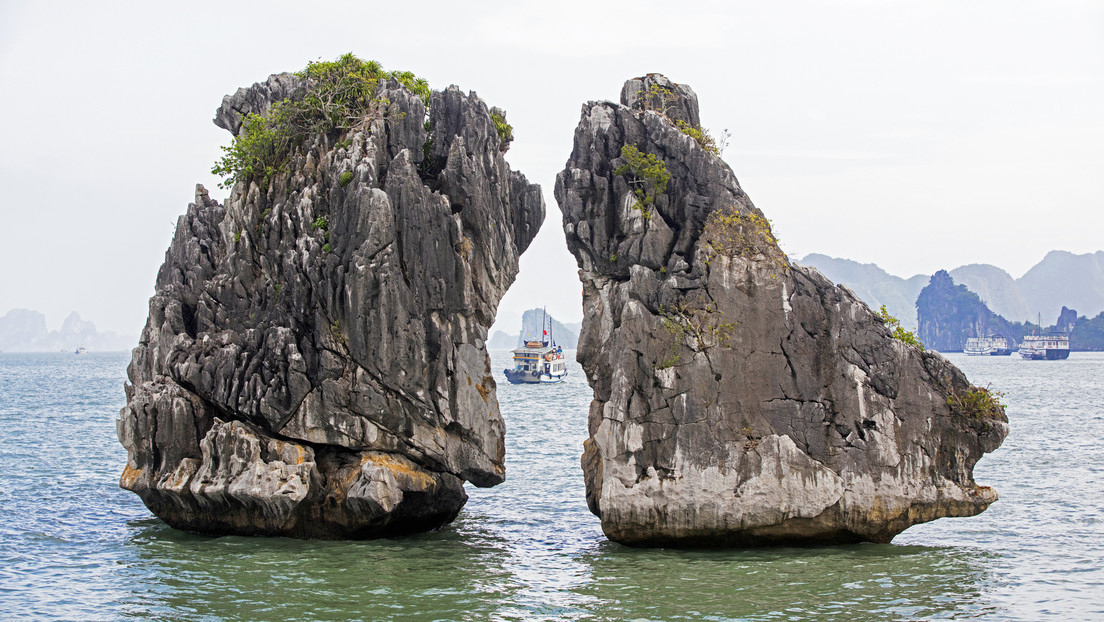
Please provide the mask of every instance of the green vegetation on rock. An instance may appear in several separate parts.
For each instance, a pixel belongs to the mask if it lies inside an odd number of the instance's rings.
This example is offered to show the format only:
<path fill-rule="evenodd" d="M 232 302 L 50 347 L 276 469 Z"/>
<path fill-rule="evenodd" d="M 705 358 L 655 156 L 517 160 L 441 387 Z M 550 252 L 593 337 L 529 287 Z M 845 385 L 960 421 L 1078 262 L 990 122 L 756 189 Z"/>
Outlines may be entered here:
<path fill-rule="evenodd" d="M 653 111 L 665 116 L 669 117 L 671 111 L 676 105 L 678 96 L 676 92 L 669 87 L 662 85 L 652 83 L 648 89 L 639 93 L 639 98 L 642 108 L 647 111 Z"/>
<path fill-rule="evenodd" d="M 878 315 L 891 331 L 892 337 L 907 344 L 923 350 L 925 346 L 913 332 L 906 329 L 900 325 L 900 321 L 889 313 L 885 306 L 882 304 Z"/>
<path fill-rule="evenodd" d="M 983 421 L 1000 419 L 1004 411 L 1004 406 L 1000 401 L 1003 393 L 992 391 L 987 387 L 973 386 L 964 393 L 951 393 L 946 399 L 948 405 L 955 410 L 973 419 Z"/>
<path fill-rule="evenodd" d="M 643 110 L 656 112 L 674 123 L 679 130 L 692 138 L 707 151 L 717 156 L 721 153 L 717 142 L 709 132 L 700 126 L 693 125 L 681 119 L 671 119 L 671 111 L 675 108 L 678 98 L 676 91 L 667 86 L 656 84 L 651 84 L 648 89 L 640 92 L 639 99 Z M 724 135 L 727 141 L 728 133 L 725 129 Z"/>
<path fill-rule="evenodd" d="M 223 178 L 220 187 L 229 188 L 239 181 L 256 181 L 264 188 L 284 169 L 292 151 L 309 137 L 340 132 L 367 125 L 371 120 L 388 114 L 389 102 L 375 96 L 379 80 L 393 78 L 428 103 L 430 92 L 427 82 L 406 71 L 384 71 L 379 62 L 362 60 L 351 54 L 346 54 L 336 60 L 312 62 L 295 76 L 303 80 L 303 92 L 295 97 L 276 102 L 263 114 L 247 114 L 242 121 L 241 130 L 230 145 L 222 148 L 224 155 L 213 166 L 212 173 Z"/>
<path fill-rule="evenodd" d="M 715 155 L 720 154 L 716 140 L 710 135 L 708 131 L 699 126 L 694 126 L 680 119 L 675 121 L 675 124 L 678 129 L 692 138 L 705 150 Z"/>
<path fill-rule="evenodd" d="M 734 322 L 727 322 L 725 315 L 713 302 L 700 299 L 688 302 L 683 301 L 670 306 L 660 306 L 659 313 L 664 331 L 675 340 L 667 360 L 677 362 L 679 358 L 677 351 L 679 345 L 684 345 L 698 353 L 716 346 L 728 346 L 736 326 Z"/>
<path fill-rule="evenodd" d="M 729 206 L 714 211 L 709 215 L 702 233 L 702 238 L 707 255 L 706 260 L 707 265 L 715 256 L 741 257 L 752 259 L 759 255 L 764 256 L 781 270 L 788 268 L 788 260 L 779 248 L 778 243 L 771 230 L 769 220 L 754 212 L 741 213 L 737 206 Z"/>
<path fill-rule="evenodd" d="M 636 145 L 624 145 L 621 150 L 621 156 L 625 161 L 613 171 L 615 175 L 625 176 L 628 183 L 637 199 L 633 207 L 641 212 L 647 220 L 651 218 L 650 208 L 658 195 L 666 191 L 670 176 L 663 161 L 653 154 L 641 152 Z"/>
<path fill-rule="evenodd" d="M 508 150 L 510 144 L 514 139 L 512 126 L 506 122 L 505 114 L 497 109 L 491 109 L 490 115 L 501 142 L 500 151 L 505 152 Z"/>

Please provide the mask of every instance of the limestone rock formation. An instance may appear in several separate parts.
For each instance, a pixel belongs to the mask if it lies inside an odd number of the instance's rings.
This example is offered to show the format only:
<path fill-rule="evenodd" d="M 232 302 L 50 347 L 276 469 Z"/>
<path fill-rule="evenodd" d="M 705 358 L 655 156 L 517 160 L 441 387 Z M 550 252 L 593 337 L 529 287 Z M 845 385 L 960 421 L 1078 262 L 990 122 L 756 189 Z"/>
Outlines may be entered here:
<path fill-rule="evenodd" d="M 741 188 L 729 167 L 693 135 L 699 112 L 694 91 L 656 74 L 627 82 L 621 101 L 584 104 L 571 156 L 555 187 L 569 248 L 577 259 L 584 290 L 584 319 L 577 354 L 594 392 L 582 461 L 589 504 L 610 539 L 634 545 L 742 545 L 866 541 L 886 542 L 911 525 L 944 516 L 974 516 L 998 498 L 994 490 L 975 484 L 971 472 L 978 458 L 999 446 L 1009 430 L 1003 408 L 941 356 L 894 340 L 883 322 L 848 289 L 835 286 L 815 270 L 790 264 L 772 236 L 769 225 Z"/>
<path fill-rule="evenodd" d="M 148 321 L 128 370 L 127 401 L 116 427 L 129 456 L 120 485 L 137 493 L 153 512 L 174 527 L 210 533 L 263 534 L 326 538 L 372 537 L 430 529 L 451 521 L 465 502 L 464 481 L 490 487 L 504 480 L 504 429 L 484 340 L 501 298 L 516 276 L 519 258 L 544 220 L 541 190 L 507 165 L 488 107 L 477 96 L 454 87 L 431 93 L 428 131 L 425 102 L 394 79 L 380 79 L 375 94 L 387 109 L 345 133 L 313 136 L 293 150 L 287 168 L 266 185 L 238 182 L 223 206 L 201 186 L 179 222 L 150 300 Z M 298 76 L 284 73 L 225 98 L 215 123 L 237 133 L 245 113 L 263 113 L 273 102 L 299 93 Z"/>

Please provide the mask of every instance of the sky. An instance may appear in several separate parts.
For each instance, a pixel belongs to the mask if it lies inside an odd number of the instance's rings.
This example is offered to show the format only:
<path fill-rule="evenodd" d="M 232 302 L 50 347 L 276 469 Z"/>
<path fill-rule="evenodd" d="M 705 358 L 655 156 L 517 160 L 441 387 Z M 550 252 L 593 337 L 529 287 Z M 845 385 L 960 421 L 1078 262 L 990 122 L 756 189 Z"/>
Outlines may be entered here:
<path fill-rule="evenodd" d="M 783 248 L 794 260 L 815 252 L 873 264 L 904 277 L 975 263 L 994 264 L 1018 278 L 1052 249 L 1088 254 L 1104 247 L 1104 3 L 1056 0 L 1043 2 L 847 0 L 756 2 L 436 2 L 317 1 L 313 2 L 0 2 L 0 300 L 0 316 L 15 307 L 43 311 L 52 330 L 74 309 L 100 329 L 136 335 L 144 325 L 156 275 L 179 217 L 202 182 L 219 201 L 226 196 L 209 170 L 231 136 L 210 122 L 224 95 L 277 73 L 349 53 L 425 77 L 434 89 L 456 84 L 506 111 L 516 137 L 506 160 L 544 190 L 548 215 L 537 238 L 522 258 L 519 277 L 500 305 L 498 328 L 514 333 L 526 308 L 542 306 L 563 322 L 581 321 L 581 288 L 574 259 L 567 251 L 552 188 L 568 157 L 583 102 L 618 98 L 623 81 L 655 71 L 692 87 L 699 97 L 703 127 L 732 135 L 723 156 L 752 200 L 772 221 Z"/>

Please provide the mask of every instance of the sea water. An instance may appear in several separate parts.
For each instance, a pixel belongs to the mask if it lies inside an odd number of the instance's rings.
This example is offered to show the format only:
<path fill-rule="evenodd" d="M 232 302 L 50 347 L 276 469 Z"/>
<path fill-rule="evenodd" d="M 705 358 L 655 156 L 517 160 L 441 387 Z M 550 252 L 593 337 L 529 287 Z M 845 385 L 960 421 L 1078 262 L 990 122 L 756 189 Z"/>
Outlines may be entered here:
<path fill-rule="evenodd" d="M 981 460 L 974 471 L 978 483 L 996 487 L 1002 499 L 978 517 L 940 520 L 911 528 L 888 544 L 731 550 L 635 549 L 608 542 L 586 507 L 579 460 L 591 393 L 579 366 L 572 361 L 567 381 L 557 385 L 509 385 L 500 379 L 498 394 L 507 426 L 507 482 L 491 489 L 468 488 L 470 500 L 454 523 L 436 532 L 404 538 L 353 542 L 304 541 L 280 538 L 210 537 L 173 530 L 151 515 L 134 494 L 117 488 L 126 455 L 114 436 L 128 355 L 120 354 L 0 354 L 0 619 L 331 620 L 817 620 L 946 619 L 1019 620 L 1104 618 L 1104 390 L 1104 354 L 1074 353 L 1067 361 L 1024 361 L 1016 357 L 949 357 L 976 383 L 1003 392 L 1012 432 L 1001 448 Z M 500 378 L 510 353 L 495 350 L 492 367 Z"/>

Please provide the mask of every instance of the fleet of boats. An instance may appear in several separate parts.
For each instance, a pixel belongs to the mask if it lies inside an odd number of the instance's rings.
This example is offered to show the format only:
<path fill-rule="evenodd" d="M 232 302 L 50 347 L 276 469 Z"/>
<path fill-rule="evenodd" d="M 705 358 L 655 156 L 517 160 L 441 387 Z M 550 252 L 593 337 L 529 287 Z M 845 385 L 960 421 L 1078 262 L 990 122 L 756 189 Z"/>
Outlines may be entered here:
<path fill-rule="evenodd" d="M 504 373 L 510 384 L 547 384 L 562 382 L 568 373 L 562 347 L 556 344 L 550 333 L 551 326 L 545 317 L 542 323 L 541 338 L 526 341 L 522 347 L 512 350 L 514 367 L 505 369 Z M 1025 336 L 1018 349 L 1019 354 L 1026 360 L 1055 360 L 1068 359 L 1070 352 L 1069 335 L 1051 334 Z M 1007 356 L 1016 350 L 1015 345 L 1003 336 L 992 335 L 985 337 L 969 337 L 962 351 L 969 356 Z"/>
<path fill-rule="evenodd" d="M 1042 335 L 1027 335 L 1019 346 L 1018 351 L 1022 358 L 1029 360 L 1059 360 L 1068 358 L 1070 351 L 1069 334 L 1051 333 Z M 1017 350 L 1014 345 L 1010 345 L 1007 339 L 1000 336 L 992 335 L 987 337 L 972 337 L 968 338 L 963 348 L 963 353 L 969 356 L 1001 356 L 1008 355 Z"/>

